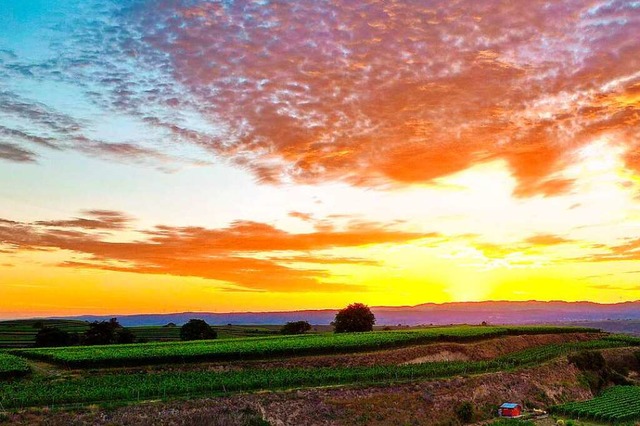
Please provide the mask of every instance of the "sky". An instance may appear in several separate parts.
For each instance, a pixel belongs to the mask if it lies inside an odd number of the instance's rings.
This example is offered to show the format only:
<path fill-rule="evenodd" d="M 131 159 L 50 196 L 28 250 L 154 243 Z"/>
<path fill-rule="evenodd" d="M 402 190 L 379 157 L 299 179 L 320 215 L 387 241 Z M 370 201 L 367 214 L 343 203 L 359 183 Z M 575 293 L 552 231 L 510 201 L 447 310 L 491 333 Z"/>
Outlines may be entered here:
<path fill-rule="evenodd" d="M 0 318 L 89 314 L 257 311 L 334 308 L 356 301 L 376 306 L 492 300 L 586 300 L 609 303 L 640 299 L 640 1 L 548 1 L 302 0 L 296 1 L 92 0 L 3 0 L 0 6 Z"/>

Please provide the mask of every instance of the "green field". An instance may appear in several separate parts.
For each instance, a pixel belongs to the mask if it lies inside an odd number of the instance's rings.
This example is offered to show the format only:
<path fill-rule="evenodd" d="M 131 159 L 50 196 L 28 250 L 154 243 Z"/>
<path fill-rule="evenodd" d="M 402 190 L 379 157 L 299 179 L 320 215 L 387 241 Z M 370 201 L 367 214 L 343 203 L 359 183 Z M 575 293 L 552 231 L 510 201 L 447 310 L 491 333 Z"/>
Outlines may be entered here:
<path fill-rule="evenodd" d="M 325 334 L 261 337 L 239 339 L 118 345 L 15 350 L 13 353 L 32 359 L 41 360 L 71 367 L 111 367 L 190 362 L 239 360 L 320 354 L 343 353 L 388 348 L 439 341 L 463 342 L 484 338 L 520 334 L 533 334 L 575 332 L 592 332 L 598 330 L 564 327 L 521 326 L 517 327 L 455 326 L 365 333 Z"/>
<path fill-rule="evenodd" d="M 351 384 L 384 383 L 422 379 L 430 379 L 507 370 L 541 363 L 573 351 L 627 346 L 623 342 L 608 340 L 595 340 L 583 342 L 542 346 L 486 361 L 454 362 L 436 362 L 408 365 L 383 365 L 368 367 L 349 367 L 248 369 L 224 372 L 206 371 L 189 371 L 181 372 L 169 371 L 123 374 L 114 373 L 94 374 L 66 379 L 41 377 L 9 383 L 0 384 L 1 403 L 4 407 L 13 408 L 125 401 L 135 401 L 176 397 L 188 397 L 267 389 L 271 390 L 288 388 Z"/>
<path fill-rule="evenodd" d="M 25 360 L 16 356 L 4 353 L 0 353 L 0 379 L 14 378 L 26 375 L 30 372 L 29 366 Z"/>
<path fill-rule="evenodd" d="M 553 407 L 553 412 L 565 415 L 574 418 L 591 420 L 610 423 L 626 422 L 640 419 L 640 386 L 616 386 L 606 390 L 599 396 L 591 400 L 579 402 L 573 402 Z"/>

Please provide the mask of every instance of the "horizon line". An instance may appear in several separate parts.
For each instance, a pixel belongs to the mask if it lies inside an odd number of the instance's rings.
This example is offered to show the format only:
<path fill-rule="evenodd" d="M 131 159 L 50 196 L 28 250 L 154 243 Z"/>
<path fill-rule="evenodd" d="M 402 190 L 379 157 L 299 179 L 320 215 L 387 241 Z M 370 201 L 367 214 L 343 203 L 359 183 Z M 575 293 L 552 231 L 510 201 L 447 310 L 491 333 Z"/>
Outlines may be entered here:
<path fill-rule="evenodd" d="M 223 312 L 205 311 L 188 311 L 160 313 L 137 313 L 119 314 L 115 313 L 95 314 L 91 313 L 70 315 L 59 315 L 24 317 L 3 317 L 0 313 L 0 321 L 25 320 L 66 319 L 73 319 L 83 317 L 109 317 L 116 318 L 140 316 L 155 316 L 191 314 L 225 315 L 242 314 L 278 314 L 283 313 L 306 312 L 336 311 L 344 308 L 343 306 L 338 308 L 302 309 L 282 310 L 260 311 L 227 311 Z M 426 305 L 434 305 L 438 306 L 449 305 L 495 303 L 554 303 L 577 304 L 583 304 L 587 303 L 596 305 L 609 306 L 638 303 L 640 300 L 634 300 L 608 303 L 585 300 L 573 301 L 557 300 L 541 300 L 532 299 L 528 300 L 493 300 L 471 301 L 441 302 L 426 302 L 413 305 L 387 305 L 369 306 L 373 309 L 404 308 L 414 308 Z"/>

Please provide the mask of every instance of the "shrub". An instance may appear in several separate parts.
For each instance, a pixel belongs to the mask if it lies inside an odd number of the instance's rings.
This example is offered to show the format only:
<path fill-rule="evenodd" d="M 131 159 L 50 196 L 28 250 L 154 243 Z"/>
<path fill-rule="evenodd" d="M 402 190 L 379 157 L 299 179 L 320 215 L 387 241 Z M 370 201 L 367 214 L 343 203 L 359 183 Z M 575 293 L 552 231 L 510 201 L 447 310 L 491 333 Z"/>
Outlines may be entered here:
<path fill-rule="evenodd" d="M 293 322 L 288 322 L 281 328 L 281 333 L 286 335 L 303 334 L 308 331 L 312 328 L 310 324 L 306 321 L 297 321 Z"/>
<path fill-rule="evenodd" d="M 217 332 L 203 320 L 199 319 L 190 319 L 187 323 L 182 326 L 180 332 L 180 336 L 181 340 L 194 340 L 217 339 Z"/>
<path fill-rule="evenodd" d="M 108 321 L 95 321 L 89 325 L 89 329 L 84 334 L 82 338 L 82 343 L 86 345 L 104 345 L 122 343 L 132 343 L 135 341 L 135 337 L 131 331 L 126 329 L 120 325 L 116 318 L 113 318 Z"/>
<path fill-rule="evenodd" d="M 361 303 L 354 303 L 343 309 L 338 312 L 333 323 L 335 333 L 349 332 L 359 332 L 372 331 L 375 321 L 375 317 L 368 306 Z"/>
<path fill-rule="evenodd" d="M 460 422 L 464 424 L 469 423 L 473 420 L 474 412 L 474 408 L 471 402 L 465 401 L 458 406 L 455 411 L 456 416 Z"/>
<path fill-rule="evenodd" d="M 575 365 L 579 369 L 583 371 L 598 371 L 603 370 L 606 366 L 606 362 L 604 358 L 600 352 L 596 351 L 581 351 L 568 357 L 569 362 Z"/>
<path fill-rule="evenodd" d="M 128 329 L 124 328 L 120 328 L 120 329 L 116 331 L 116 339 L 117 343 L 124 344 L 128 344 L 133 343 L 136 341 L 136 337 L 133 332 L 132 332 Z"/>
<path fill-rule="evenodd" d="M 68 332 L 55 327 L 42 327 L 36 335 L 35 340 L 35 346 L 40 347 L 53 347 L 66 346 L 70 345 L 71 341 L 71 337 Z"/>

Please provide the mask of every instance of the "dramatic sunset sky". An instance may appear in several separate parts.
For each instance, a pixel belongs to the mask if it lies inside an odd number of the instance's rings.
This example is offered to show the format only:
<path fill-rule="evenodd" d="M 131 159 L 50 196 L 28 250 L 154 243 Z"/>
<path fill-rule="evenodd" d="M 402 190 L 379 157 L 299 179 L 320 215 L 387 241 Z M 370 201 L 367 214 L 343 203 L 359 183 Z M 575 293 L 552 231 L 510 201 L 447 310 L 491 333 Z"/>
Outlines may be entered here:
<path fill-rule="evenodd" d="M 640 299 L 640 1 L 591 1 L 258 0 L 185 1 L 153 0 L 3 0 L 0 4 L 0 317 L 148 312 L 278 310 L 340 307 L 355 300 L 373 305 L 409 305 L 427 302 L 494 300 L 589 300 L 607 303 Z"/>

